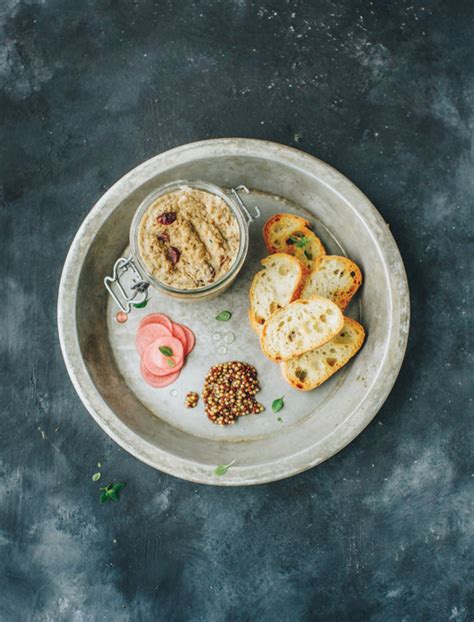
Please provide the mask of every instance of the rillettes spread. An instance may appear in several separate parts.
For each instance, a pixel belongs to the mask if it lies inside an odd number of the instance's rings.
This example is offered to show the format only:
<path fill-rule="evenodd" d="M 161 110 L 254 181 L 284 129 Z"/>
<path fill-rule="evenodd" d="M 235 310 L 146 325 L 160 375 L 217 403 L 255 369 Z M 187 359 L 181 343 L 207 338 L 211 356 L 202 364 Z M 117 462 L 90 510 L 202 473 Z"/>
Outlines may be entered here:
<path fill-rule="evenodd" d="M 181 188 L 161 196 L 148 207 L 139 224 L 138 241 L 140 255 L 150 274 L 157 280 L 164 284 L 177 289 L 190 290 L 212 284 L 224 276 L 230 269 L 238 253 L 240 236 L 237 220 L 224 200 L 218 196 L 206 191 L 189 187 Z"/>

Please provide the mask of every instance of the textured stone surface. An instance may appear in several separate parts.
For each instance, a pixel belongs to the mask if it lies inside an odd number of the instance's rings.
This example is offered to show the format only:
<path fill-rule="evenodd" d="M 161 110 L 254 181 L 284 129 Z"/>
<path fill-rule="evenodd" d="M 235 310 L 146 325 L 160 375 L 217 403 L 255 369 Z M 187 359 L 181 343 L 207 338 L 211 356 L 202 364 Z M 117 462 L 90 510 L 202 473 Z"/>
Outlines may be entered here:
<path fill-rule="evenodd" d="M 474 597 L 469 590 L 472 574 L 472 290 L 467 287 L 473 268 L 471 212 L 474 192 L 471 156 L 474 84 L 471 3 L 276 2 L 214 1 L 137 2 L 52 0 L 5 0 L 0 7 L 1 160 L 0 257 L 3 304 L 1 331 L 0 526 L 0 619 L 11 620 L 300 620 L 471 620 L 474 615 Z M 406 361 L 394 390 L 374 423 L 344 451 L 318 468 L 288 480 L 250 489 L 221 489 L 197 486 L 155 472 L 120 450 L 89 418 L 69 382 L 57 343 L 55 305 L 60 272 L 69 245 L 82 219 L 105 188 L 140 161 L 175 145 L 203 138 L 234 135 L 264 138 L 297 146 L 335 165 L 365 191 L 389 223 L 405 260 L 412 293 L 412 330 Z M 120 503 L 101 506 L 92 476 L 99 460 L 104 481 L 127 481 Z"/>

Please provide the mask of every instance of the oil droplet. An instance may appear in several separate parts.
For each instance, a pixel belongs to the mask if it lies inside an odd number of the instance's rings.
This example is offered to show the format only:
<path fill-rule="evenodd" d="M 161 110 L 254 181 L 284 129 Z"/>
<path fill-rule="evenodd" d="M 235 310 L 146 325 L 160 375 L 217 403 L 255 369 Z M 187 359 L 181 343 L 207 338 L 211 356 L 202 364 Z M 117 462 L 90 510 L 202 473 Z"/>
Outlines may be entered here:
<path fill-rule="evenodd" d="M 221 333 L 217 333 L 217 332 L 213 334 L 212 337 L 214 341 L 219 341 L 223 338 L 222 337 Z"/>
<path fill-rule="evenodd" d="M 217 350 L 218 354 L 219 354 L 223 355 L 227 353 L 227 348 L 224 346 L 220 346 Z"/>
<path fill-rule="evenodd" d="M 224 341 L 229 344 L 233 343 L 235 341 L 235 337 L 234 333 L 230 332 L 228 333 L 226 333 L 224 337 Z"/>
<path fill-rule="evenodd" d="M 124 312 L 123 311 L 119 311 L 116 315 L 116 321 L 121 324 L 125 323 L 128 319 L 128 315 Z"/>
<path fill-rule="evenodd" d="M 170 394 L 172 397 L 176 397 L 177 395 L 178 394 L 176 389 L 172 389 L 170 392 Z"/>

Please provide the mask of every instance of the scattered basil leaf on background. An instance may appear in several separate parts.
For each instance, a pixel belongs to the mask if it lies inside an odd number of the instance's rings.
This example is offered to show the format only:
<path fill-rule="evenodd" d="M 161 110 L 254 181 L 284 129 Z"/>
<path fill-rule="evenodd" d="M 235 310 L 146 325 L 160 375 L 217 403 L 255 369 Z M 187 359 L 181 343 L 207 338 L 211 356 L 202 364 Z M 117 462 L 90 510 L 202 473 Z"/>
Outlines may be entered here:
<path fill-rule="evenodd" d="M 95 472 L 97 473 L 94 473 L 91 479 L 95 482 L 99 480 L 101 477 L 101 473 L 99 472 Z"/>
<path fill-rule="evenodd" d="M 284 403 L 283 396 L 281 398 L 275 399 L 272 403 L 272 409 L 274 413 L 278 412 L 284 407 Z"/>
<path fill-rule="evenodd" d="M 232 313 L 230 311 L 226 310 L 222 311 L 217 315 L 215 319 L 219 321 L 227 321 L 232 317 Z"/>
<path fill-rule="evenodd" d="M 100 500 L 102 504 L 110 500 L 117 501 L 119 500 L 119 492 L 127 485 L 124 483 L 114 483 L 104 487 L 100 488 L 101 493 Z"/>
<path fill-rule="evenodd" d="M 221 476 L 226 474 L 228 470 L 236 461 L 234 459 L 233 461 L 226 465 L 220 465 L 216 467 L 215 471 L 214 471 L 217 476 Z"/>
<path fill-rule="evenodd" d="M 100 462 L 98 462 L 97 465 L 98 468 L 101 468 L 102 467 L 102 463 Z"/>
<path fill-rule="evenodd" d="M 160 352 L 165 356 L 169 357 L 173 355 L 173 352 L 171 348 L 167 346 L 160 346 L 159 349 Z"/>
<path fill-rule="evenodd" d="M 277 420 L 280 424 L 281 423 L 283 422 L 283 419 L 280 417 L 278 417 Z"/>

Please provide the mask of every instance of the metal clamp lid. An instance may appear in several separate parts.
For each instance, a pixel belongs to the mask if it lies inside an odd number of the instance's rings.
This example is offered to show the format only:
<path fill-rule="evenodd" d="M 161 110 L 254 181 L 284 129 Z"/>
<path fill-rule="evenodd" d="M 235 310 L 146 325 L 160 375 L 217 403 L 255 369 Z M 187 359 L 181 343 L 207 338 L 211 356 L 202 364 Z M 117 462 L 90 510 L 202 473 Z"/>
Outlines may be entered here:
<path fill-rule="evenodd" d="M 234 197 L 237 203 L 247 218 L 249 223 L 253 222 L 260 217 L 261 213 L 259 207 L 256 205 L 253 206 L 255 211 L 255 216 L 252 216 L 249 211 L 249 210 L 238 193 L 243 191 L 246 195 L 250 193 L 249 189 L 244 185 L 238 185 L 238 186 L 231 188 L 230 192 Z"/>
<path fill-rule="evenodd" d="M 104 279 L 104 285 L 121 311 L 127 314 L 135 307 L 145 306 L 148 299 L 148 290 L 150 283 L 144 279 L 132 256 L 127 258 L 121 257 L 115 262 L 112 276 L 106 276 Z M 249 224 L 259 218 L 261 214 L 259 207 L 254 204 L 255 215 L 252 215 L 238 192 L 250 193 L 249 189 L 243 185 L 239 185 L 230 189 L 230 193 L 247 219 Z"/>
<path fill-rule="evenodd" d="M 148 290 L 150 283 L 145 280 L 136 266 L 132 257 L 127 258 L 121 257 L 115 262 L 112 276 L 106 276 L 104 279 L 104 284 L 111 296 L 122 311 L 128 314 L 131 310 L 132 306 L 137 306 L 145 303 L 148 297 Z"/>

